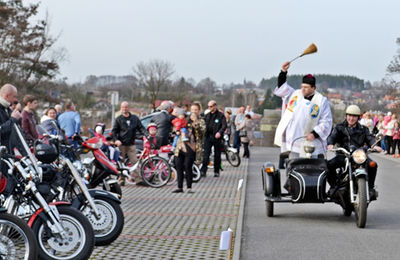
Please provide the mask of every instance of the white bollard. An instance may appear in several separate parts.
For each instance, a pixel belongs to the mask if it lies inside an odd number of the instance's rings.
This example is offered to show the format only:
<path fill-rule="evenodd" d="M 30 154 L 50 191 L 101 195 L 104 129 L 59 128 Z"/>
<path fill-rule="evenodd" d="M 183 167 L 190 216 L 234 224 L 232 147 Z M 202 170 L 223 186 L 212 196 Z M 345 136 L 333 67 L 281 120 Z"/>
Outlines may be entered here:
<path fill-rule="evenodd" d="M 243 183 L 243 179 L 240 179 L 238 183 L 238 189 L 237 187 L 238 193 L 236 205 L 238 205 L 239 207 L 241 199 L 241 194 Z"/>
<path fill-rule="evenodd" d="M 223 231 L 221 232 L 220 241 L 220 245 L 219 249 L 224 251 L 228 250 L 228 259 L 231 260 L 232 250 L 233 231 L 233 230 L 229 228 L 228 229 L 227 231 Z"/>

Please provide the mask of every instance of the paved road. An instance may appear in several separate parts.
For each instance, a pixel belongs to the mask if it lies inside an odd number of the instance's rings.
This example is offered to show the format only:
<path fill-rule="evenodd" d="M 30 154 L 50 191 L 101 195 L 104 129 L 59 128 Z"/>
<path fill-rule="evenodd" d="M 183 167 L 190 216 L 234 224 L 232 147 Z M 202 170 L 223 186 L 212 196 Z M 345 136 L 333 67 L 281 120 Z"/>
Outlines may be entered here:
<path fill-rule="evenodd" d="M 400 213 L 398 200 L 400 196 L 400 159 L 395 159 L 380 155 L 372 156 L 379 164 L 377 182 L 379 193 L 378 201 L 374 201 L 368 208 L 368 214 L 367 225 L 365 229 L 356 228 L 354 214 L 350 217 L 343 217 L 341 207 L 333 203 L 323 204 L 291 204 L 287 203 L 275 204 L 275 216 L 271 218 L 266 217 L 265 207 L 260 174 L 260 168 L 263 162 L 267 160 L 277 163 L 278 149 L 274 148 L 253 148 L 249 166 L 244 223 L 242 236 L 241 259 L 369 259 L 400 259 Z"/>
<path fill-rule="evenodd" d="M 218 179 L 213 177 L 213 170 L 209 171 L 207 177 L 198 183 L 193 184 L 194 194 L 183 193 L 177 194 L 172 192 L 177 186 L 166 186 L 158 189 L 146 187 L 127 186 L 123 187 L 122 207 L 125 215 L 125 223 L 123 231 L 119 238 L 110 245 L 102 247 L 96 247 L 90 259 L 214 259 L 226 259 L 227 251 L 219 251 L 219 241 L 221 232 L 229 227 L 235 230 L 240 208 L 237 204 L 238 193 L 237 188 L 239 179 L 243 179 L 247 168 L 247 160 L 244 160 L 240 166 L 236 168 L 229 165 L 224 161 L 224 170 Z"/>

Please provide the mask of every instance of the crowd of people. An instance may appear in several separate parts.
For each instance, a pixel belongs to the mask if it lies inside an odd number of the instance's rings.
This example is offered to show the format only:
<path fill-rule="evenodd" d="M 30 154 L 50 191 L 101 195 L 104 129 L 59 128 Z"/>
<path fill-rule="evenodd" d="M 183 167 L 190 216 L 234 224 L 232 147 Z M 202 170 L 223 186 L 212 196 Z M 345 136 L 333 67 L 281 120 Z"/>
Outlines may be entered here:
<path fill-rule="evenodd" d="M 400 123 L 398 119 L 396 114 L 389 112 L 387 114 L 379 113 L 366 112 L 361 115 L 360 124 L 366 126 L 372 134 L 377 135 L 381 135 L 382 139 L 379 145 L 383 150 L 384 155 L 385 154 L 391 155 L 395 158 L 400 158 Z"/>
<path fill-rule="evenodd" d="M 192 167 L 194 163 L 201 167 L 201 175 L 206 178 L 211 153 L 214 146 L 214 176 L 219 178 L 221 169 L 221 148 L 224 144 L 224 135 L 228 136 L 228 141 L 232 142 L 239 152 L 243 143 L 243 158 L 250 158 L 249 144 L 253 141 L 250 137 L 253 128 L 252 121 L 253 112 L 250 107 L 240 107 L 234 116 L 229 108 L 225 113 L 218 107 L 216 101 L 210 99 L 207 110 L 203 111 L 201 102 L 194 102 L 185 109 L 178 107 L 171 101 L 163 101 L 157 109 L 159 112 L 154 115 L 147 129 L 142 124 L 139 118 L 130 112 L 129 102 L 123 101 L 120 106 L 121 115 L 115 119 L 112 130 L 113 143 L 116 148 L 109 146 L 110 142 L 104 137 L 105 124 L 94 126 L 93 134 L 102 139 L 110 159 L 115 162 L 118 156 L 127 157 L 133 164 L 137 162 L 137 157 L 135 141 L 137 132 L 148 137 L 151 141 L 154 149 L 172 143 L 174 150 L 178 182 L 178 189 L 173 192 L 179 193 L 183 191 L 183 179 L 186 175 L 187 192 L 192 194 Z M 0 88 L 0 127 L 2 140 L 8 139 L 11 123 L 19 123 L 29 145 L 33 145 L 35 140 L 39 138 L 37 123 L 41 125 L 41 129 L 51 134 L 57 134 L 61 129 L 70 142 L 76 147 L 78 144 L 75 137 L 81 133 L 81 119 L 73 102 L 66 102 L 64 113 L 60 104 L 47 108 L 40 120 L 36 120 L 36 111 L 38 107 L 38 99 L 32 95 L 24 95 L 22 105 L 17 100 L 17 88 L 9 83 Z M 134 178 L 137 185 L 144 185 L 139 172 L 134 172 Z M 124 185 L 124 180 L 122 176 L 119 181 Z"/>

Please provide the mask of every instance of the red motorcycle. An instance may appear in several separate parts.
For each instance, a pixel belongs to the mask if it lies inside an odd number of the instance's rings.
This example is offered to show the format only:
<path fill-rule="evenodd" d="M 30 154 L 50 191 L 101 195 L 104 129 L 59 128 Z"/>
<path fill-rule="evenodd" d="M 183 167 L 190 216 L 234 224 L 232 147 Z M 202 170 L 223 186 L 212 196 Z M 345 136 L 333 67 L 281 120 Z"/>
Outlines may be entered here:
<path fill-rule="evenodd" d="M 61 144 L 62 154 L 74 162 L 80 160 L 81 153 L 86 158 L 82 160 L 83 167 L 77 167 L 82 176 L 87 182 L 89 188 L 94 188 L 102 184 L 103 189 L 118 194 L 121 198 L 122 194 L 122 191 L 120 186 L 116 177 L 120 177 L 120 172 L 117 167 L 107 156 L 101 149 L 103 143 L 101 139 L 97 137 L 93 137 L 85 141 L 79 137 L 75 140 L 78 142 L 78 147 L 76 150 L 72 144 Z M 93 153 L 93 157 L 86 156 L 85 154 L 88 154 Z"/>

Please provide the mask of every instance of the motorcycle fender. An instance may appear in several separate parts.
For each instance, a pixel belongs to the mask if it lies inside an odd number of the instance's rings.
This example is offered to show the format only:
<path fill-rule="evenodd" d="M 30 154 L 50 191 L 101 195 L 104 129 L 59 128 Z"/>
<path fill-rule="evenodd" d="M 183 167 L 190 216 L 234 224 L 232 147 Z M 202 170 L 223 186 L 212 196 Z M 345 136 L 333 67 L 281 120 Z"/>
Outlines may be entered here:
<path fill-rule="evenodd" d="M 280 185 L 277 180 L 280 176 L 279 170 L 274 170 L 276 171 L 267 173 L 266 170 L 267 167 L 273 167 L 273 169 L 276 169 L 274 165 L 268 162 L 269 163 L 264 164 L 264 165 L 261 172 L 262 174 L 262 181 L 264 193 L 265 196 L 278 196 L 280 192 L 278 188 L 277 189 L 277 185 Z"/>
<path fill-rule="evenodd" d="M 31 227 L 38 216 L 39 216 L 45 219 L 47 218 L 43 212 L 44 209 L 43 208 L 39 208 L 30 218 L 28 222 L 28 226 Z M 71 203 L 69 202 L 64 201 L 60 201 L 58 202 L 52 202 L 48 204 L 51 205 L 56 205 L 54 206 L 61 205 L 71 205 Z"/>
<path fill-rule="evenodd" d="M 359 168 L 357 169 L 353 172 L 354 176 L 358 178 L 358 177 L 363 176 L 367 176 L 367 171 L 363 168 Z"/>
<path fill-rule="evenodd" d="M 107 157 L 100 149 L 96 149 L 98 150 L 94 150 L 93 153 L 96 159 L 101 163 L 104 168 L 114 173 L 115 174 L 119 174 L 119 172 L 117 168 L 115 166 Z"/>
<path fill-rule="evenodd" d="M 118 196 L 117 194 L 110 192 L 102 190 L 94 189 L 89 189 L 89 193 L 94 199 L 99 198 L 107 198 L 116 202 L 119 204 L 121 203 L 121 201 Z"/>

